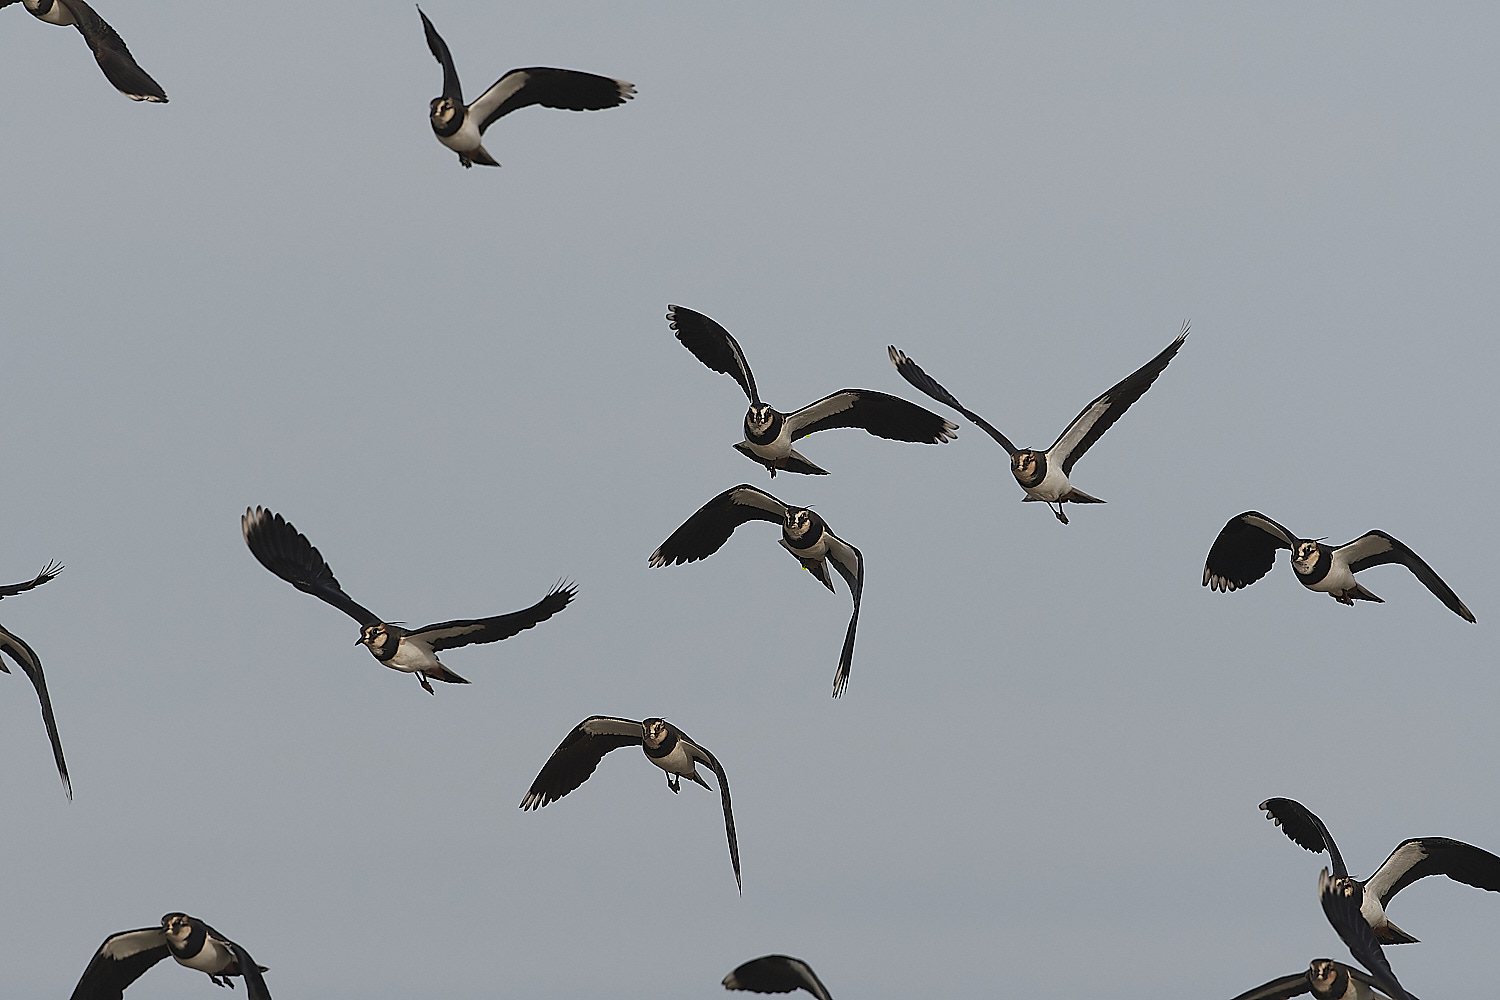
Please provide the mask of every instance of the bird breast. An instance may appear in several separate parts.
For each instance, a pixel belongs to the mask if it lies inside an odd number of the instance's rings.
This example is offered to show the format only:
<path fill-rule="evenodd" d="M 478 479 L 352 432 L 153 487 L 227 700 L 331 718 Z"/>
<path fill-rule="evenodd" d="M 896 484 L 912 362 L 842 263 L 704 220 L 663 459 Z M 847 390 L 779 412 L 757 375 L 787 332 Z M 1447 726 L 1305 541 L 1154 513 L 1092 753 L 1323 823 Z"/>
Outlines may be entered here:
<path fill-rule="evenodd" d="M 76 24 L 76 19 L 70 9 L 63 3 L 52 0 L 25 0 L 25 6 L 34 16 L 51 24 L 67 26 Z"/>
<path fill-rule="evenodd" d="M 395 648 L 393 655 L 381 658 L 381 662 L 391 668 L 407 672 L 436 669 L 441 666 L 435 654 L 425 642 L 405 636 Z"/>
<path fill-rule="evenodd" d="M 183 966 L 210 974 L 218 974 L 234 961 L 234 955 L 230 950 L 211 937 L 206 937 L 203 946 L 196 955 L 186 958 L 174 954 L 175 960 Z"/>
<path fill-rule="evenodd" d="M 653 757 L 647 754 L 648 758 L 657 766 L 670 773 L 686 776 L 696 774 L 696 763 L 694 759 L 688 752 L 683 740 L 679 739 L 668 754 L 658 757 Z"/>

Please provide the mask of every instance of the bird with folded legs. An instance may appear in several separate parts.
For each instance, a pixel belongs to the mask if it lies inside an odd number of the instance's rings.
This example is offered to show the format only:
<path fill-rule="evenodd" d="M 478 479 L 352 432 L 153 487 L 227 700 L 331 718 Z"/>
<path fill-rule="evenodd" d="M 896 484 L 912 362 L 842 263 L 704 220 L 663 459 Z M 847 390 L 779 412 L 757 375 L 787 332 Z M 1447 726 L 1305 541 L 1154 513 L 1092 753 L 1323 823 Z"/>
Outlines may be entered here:
<path fill-rule="evenodd" d="M 447 621 L 412 629 L 385 621 L 348 597 L 315 546 L 282 516 L 257 506 L 242 516 L 242 533 L 251 552 L 264 567 L 296 588 L 343 611 L 360 624 L 361 634 L 355 645 L 365 645 L 377 660 L 392 669 L 415 674 L 424 690 L 434 693 L 430 680 L 461 684 L 470 683 L 440 662 L 436 654 L 442 650 L 503 640 L 546 620 L 569 605 L 577 590 L 572 584 L 560 584 L 532 606 L 517 612 L 480 619 Z"/>
<path fill-rule="evenodd" d="M 728 780 L 723 768 L 714 755 L 672 724 L 660 718 L 648 718 L 641 721 L 605 716 L 592 716 L 578 724 L 552 753 L 521 802 L 520 808 L 528 811 L 540 808 L 563 797 L 579 786 L 592 775 L 605 755 L 621 747 L 640 746 L 648 760 L 666 773 L 668 787 L 677 794 L 682 777 L 712 791 L 695 769 L 700 762 L 715 773 L 723 810 L 728 846 L 737 885 L 742 888 L 739 853 L 733 818 Z"/>
<path fill-rule="evenodd" d="M 862 429 L 874 436 L 913 443 L 941 444 L 956 437 L 957 425 L 924 408 L 898 397 L 868 389 L 843 389 L 792 412 L 781 412 L 760 399 L 752 372 L 737 341 L 724 327 L 705 315 L 678 305 L 670 305 L 667 319 L 678 340 L 710 370 L 730 375 L 740 386 L 751 403 L 743 422 L 744 440 L 732 446 L 748 458 L 764 466 L 773 478 L 778 470 L 809 475 L 828 475 L 793 448 L 793 442 L 824 429 L 851 427 Z"/>
<path fill-rule="evenodd" d="M 1229 519 L 1215 540 L 1205 562 L 1202 585 L 1226 593 L 1249 586 L 1267 574 L 1274 565 L 1277 549 L 1289 549 L 1292 567 L 1300 584 L 1312 591 L 1326 593 L 1340 603 L 1353 607 L 1355 600 L 1385 603 L 1355 580 L 1355 574 L 1375 566 L 1392 563 L 1404 564 L 1448 609 L 1473 624 L 1475 616 L 1428 564 L 1406 545 L 1384 531 L 1373 530 L 1341 546 L 1328 546 L 1320 539 L 1300 539 L 1282 525 L 1253 509 Z"/>
<path fill-rule="evenodd" d="M 455 152 L 465 169 L 475 164 L 501 166 L 482 145 L 483 132 L 494 122 L 510 112 L 532 105 L 575 111 L 608 109 L 624 103 L 636 93 L 633 84 L 581 71 L 544 67 L 512 68 L 470 104 L 464 102 L 460 82 L 450 51 L 429 18 L 418 8 L 429 49 L 443 69 L 443 94 L 430 102 L 430 124 L 439 142 Z"/>
<path fill-rule="evenodd" d="M 267 967 L 258 965 L 246 950 L 199 919 L 180 912 L 163 915 L 159 926 L 119 932 L 107 937 L 93 957 L 72 993 L 71 1000 L 122 1000 L 123 991 L 160 961 L 170 956 L 180 965 L 205 973 L 215 985 L 233 987 L 230 977 L 241 977 L 245 980 L 247 1000 L 272 1000 L 262 974 Z"/>
<path fill-rule="evenodd" d="M 0 655 L 0 672 L 11 673 L 5 661 L 6 656 L 15 661 L 30 680 L 38 697 L 45 729 L 50 741 L 56 766 L 68 797 L 72 799 L 71 784 L 40 659 L 33 649 L 17 635 L 0 626 Z M 10 585 L 0 586 L 0 599 L 17 595 L 38 587 L 56 577 L 63 567 L 57 563 L 49 563 L 33 579 Z"/>
<path fill-rule="evenodd" d="M 852 595 L 853 610 L 833 684 L 833 697 L 840 696 L 848 682 L 863 587 L 864 565 L 860 550 L 835 535 L 821 516 L 808 508 L 789 506 L 765 491 L 743 483 L 714 497 L 679 527 L 650 555 L 649 564 L 654 567 L 693 562 L 706 558 L 722 547 L 738 526 L 756 519 L 777 523 L 783 528 L 780 544 L 831 592 L 835 592 L 829 562 L 845 581 Z"/>
<path fill-rule="evenodd" d="M 1024 491 L 1023 502 L 1045 502 L 1062 524 L 1069 523 L 1063 503 L 1102 503 L 1106 502 L 1077 489 L 1069 480 L 1075 463 L 1152 385 L 1180 350 L 1190 330 L 1185 323 L 1178 337 L 1152 359 L 1088 404 L 1046 451 L 1019 448 L 990 423 L 968 408 L 894 345 L 888 347 L 889 358 L 901 376 L 918 390 L 958 411 L 992 437 L 1009 455 L 1012 475 Z"/>

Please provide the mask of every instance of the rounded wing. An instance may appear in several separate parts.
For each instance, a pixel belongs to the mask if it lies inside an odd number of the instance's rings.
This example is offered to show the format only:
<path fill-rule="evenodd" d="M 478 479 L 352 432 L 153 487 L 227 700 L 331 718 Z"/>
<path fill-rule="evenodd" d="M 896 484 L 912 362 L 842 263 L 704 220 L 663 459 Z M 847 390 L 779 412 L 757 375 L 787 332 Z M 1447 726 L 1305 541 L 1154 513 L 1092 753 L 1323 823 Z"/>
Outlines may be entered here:
<path fill-rule="evenodd" d="M 105 76 L 115 88 L 132 100 L 166 104 L 168 99 L 163 90 L 136 62 L 125 43 L 118 33 L 83 0 L 59 0 L 73 13 L 76 27 L 89 46 Z"/>
<path fill-rule="evenodd" d="M 786 993 L 801 989 L 821 1000 L 831 1000 L 830 994 L 809 965 L 803 960 L 784 955 L 767 955 L 742 964 L 725 977 L 721 984 L 728 990 L 740 990 L 763 993 Z"/>
<path fill-rule="evenodd" d="M 529 608 L 508 614 L 475 620 L 462 620 L 438 623 L 407 633 L 410 637 L 425 641 L 434 652 L 472 644 L 488 643 L 503 640 L 548 619 L 566 607 L 577 593 L 577 587 L 570 583 L 558 585 L 538 602 Z"/>
<path fill-rule="evenodd" d="M 1065 475 L 1069 475 L 1075 463 L 1124 412 L 1147 391 L 1179 351 L 1190 331 L 1186 322 L 1177 338 L 1150 361 L 1113 386 L 1083 409 L 1047 452 L 1048 459 L 1059 463 Z"/>
<path fill-rule="evenodd" d="M 983 418 L 966 408 L 951 394 L 901 351 L 892 346 L 888 346 L 888 356 L 900 375 L 917 389 L 961 413 L 988 434 L 1013 457 L 1018 449 L 1000 432 Z"/>
<path fill-rule="evenodd" d="M 1403 841 L 1366 882 L 1365 891 L 1374 894 L 1384 907 L 1397 892 L 1419 879 L 1433 875 L 1443 875 L 1456 881 L 1492 892 L 1500 892 L 1500 857 L 1480 848 L 1448 838 L 1417 838 Z"/>
<path fill-rule="evenodd" d="M 643 745 L 645 730 L 639 721 L 594 715 L 578 724 L 552 753 L 520 804 L 523 810 L 537 809 L 562 797 L 578 787 L 593 773 L 604 756 L 612 750 L 631 745 Z"/>
<path fill-rule="evenodd" d="M 649 564 L 654 567 L 691 562 L 706 558 L 720 549 L 738 526 L 756 518 L 784 525 L 788 506 L 773 496 L 746 483 L 723 492 L 708 502 L 679 527 L 650 555 Z"/>
<path fill-rule="evenodd" d="M 106 938 L 89 963 L 71 995 L 71 1000 L 123 1000 L 123 991 L 170 952 L 161 926 L 119 932 Z"/>
<path fill-rule="evenodd" d="M 704 364 L 713 371 L 731 375 L 741 387 L 753 405 L 760 402 L 752 372 L 737 341 L 718 323 L 705 315 L 678 305 L 669 305 L 667 319 L 678 340 Z"/>
<path fill-rule="evenodd" d="M 457 105 L 463 105 L 461 85 L 451 54 L 445 42 L 419 6 L 419 14 L 421 18 L 428 47 L 434 57 L 442 66 L 444 75 L 443 88 L 443 96 L 449 98 Z"/>
<path fill-rule="evenodd" d="M 1216 538 L 1206 559 L 1202 584 L 1216 591 L 1230 592 L 1258 581 L 1271 569 L 1278 549 L 1291 549 L 1297 539 L 1285 527 L 1256 511 L 1246 511 L 1229 520 Z"/>
<path fill-rule="evenodd" d="M 0 599 L 7 597 L 14 596 L 38 587 L 56 577 L 64 567 L 60 563 L 48 562 L 36 577 L 31 580 L 11 585 L 0 586 Z"/>
<path fill-rule="evenodd" d="M 40 660 L 36 653 L 20 638 L 0 627 L 0 653 L 8 655 L 18 663 L 33 685 L 37 694 L 44 723 L 52 748 L 56 765 L 68 798 L 72 798 L 71 785 Z M 9 672 L 0 656 L 0 671 Z"/>
<path fill-rule="evenodd" d="M 1265 800 L 1258 807 L 1266 813 L 1267 818 L 1273 820 L 1292 841 L 1312 853 L 1329 852 L 1334 874 L 1338 877 L 1348 877 L 1348 871 L 1335 843 L 1320 818 L 1296 800 L 1278 797 Z"/>
<path fill-rule="evenodd" d="M 1391 969 L 1374 932 L 1361 913 L 1362 890 L 1358 883 L 1345 879 L 1331 878 L 1325 867 L 1320 873 L 1319 886 L 1320 902 L 1327 918 L 1356 959 L 1369 970 L 1378 987 L 1395 1000 L 1410 1000 Z"/>
<path fill-rule="evenodd" d="M 1308 973 L 1304 972 L 1294 975 L 1286 976 L 1269 982 L 1237 996 L 1232 1000 L 1282 1000 L 1312 991 L 1312 985 Z"/>
<path fill-rule="evenodd" d="M 786 416 L 786 422 L 791 438 L 795 440 L 826 429 L 848 427 L 860 428 L 875 436 L 906 442 L 937 444 L 956 438 L 957 425 L 922 407 L 901 398 L 872 390 L 843 389 Z"/>
<path fill-rule="evenodd" d="M 1431 568 L 1424 560 L 1403 543 L 1383 531 L 1373 530 L 1335 550 L 1344 556 L 1353 572 L 1357 573 L 1373 566 L 1390 563 L 1402 563 L 1450 610 L 1471 623 L 1476 621 L 1475 617 L 1454 592 Z"/>
<path fill-rule="evenodd" d="M 263 566 L 299 590 L 312 595 L 345 612 L 362 626 L 379 623 L 381 619 L 354 601 L 345 594 L 317 548 L 280 515 L 258 506 L 242 515 L 242 531 L 247 545 L 252 553 Z"/>
<path fill-rule="evenodd" d="M 468 111 L 478 119 L 478 128 L 482 132 L 497 119 L 519 108 L 535 105 L 556 109 L 579 111 L 606 109 L 620 105 L 634 96 L 635 87 L 628 82 L 581 71 L 544 67 L 529 67 L 510 70 L 473 102 Z"/>

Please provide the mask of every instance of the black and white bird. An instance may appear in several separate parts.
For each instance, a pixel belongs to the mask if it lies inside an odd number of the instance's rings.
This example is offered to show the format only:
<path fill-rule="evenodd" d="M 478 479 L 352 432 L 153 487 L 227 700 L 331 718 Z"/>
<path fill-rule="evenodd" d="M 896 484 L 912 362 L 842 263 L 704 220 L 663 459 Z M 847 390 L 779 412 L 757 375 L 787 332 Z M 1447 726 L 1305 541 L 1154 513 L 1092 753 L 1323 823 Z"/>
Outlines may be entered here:
<path fill-rule="evenodd" d="M 743 423 L 744 440 L 733 446 L 748 458 L 764 466 L 773 478 L 778 470 L 811 475 L 827 475 L 827 471 L 813 464 L 793 448 L 793 441 L 830 428 L 858 427 L 877 437 L 916 443 L 941 444 L 956 437 L 957 425 L 920 406 L 900 398 L 867 389 L 844 389 L 787 414 L 760 400 L 752 372 L 738 343 L 721 325 L 705 315 L 677 305 L 670 305 L 667 317 L 677 339 L 711 370 L 732 376 L 751 402 Z"/>
<path fill-rule="evenodd" d="M 834 534 L 820 515 L 810 509 L 790 507 L 765 491 L 743 483 L 714 497 L 679 527 L 650 555 L 649 564 L 656 567 L 702 560 L 720 549 L 736 528 L 754 518 L 782 525 L 781 545 L 831 591 L 835 592 L 828 566 L 829 561 L 851 590 L 853 610 L 833 684 L 833 697 L 839 697 L 848 682 L 863 587 L 864 565 L 860 551 Z"/>
<path fill-rule="evenodd" d="M 267 968 L 258 965 L 245 949 L 197 918 L 176 911 L 162 916 L 160 926 L 119 932 L 108 936 L 93 957 L 73 992 L 70 1000 L 121 1000 L 123 991 L 157 963 L 169 956 L 185 967 L 206 973 L 215 985 L 233 987 L 228 977 L 241 976 L 245 979 L 247 1000 L 272 1000 L 262 974 Z"/>
<path fill-rule="evenodd" d="M 22 1 L 26 10 L 40 20 L 55 25 L 76 27 L 92 51 L 106 78 L 123 94 L 133 100 L 164 104 L 169 100 L 161 87 L 138 65 L 119 34 L 83 0 L 0 0 L 0 8 Z"/>
<path fill-rule="evenodd" d="M 57 768 L 68 798 L 72 798 L 70 780 L 40 659 L 32 648 L 19 637 L 0 626 L 0 651 L 18 664 L 32 683 L 37 694 L 46 731 L 50 740 Z M 56 563 L 49 563 L 33 579 L 12 585 L 0 586 L 0 599 L 25 592 L 41 585 L 56 577 L 63 567 Z M 11 673 L 4 656 L 0 656 L 0 672 Z"/>
<path fill-rule="evenodd" d="M 448 47 L 426 15 L 419 10 L 430 51 L 444 69 L 443 93 L 430 103 L 430 123 L 438 141 L 455 152 L 465 169 L 475 164 L 501 166 L 482 146 L 482 134 L 492 123 L 512 111 L 532 105 L 576 111 L 608 109 L 633 98 L 636 88 L 628 82 L 580 71 L 543 67 L 517 68 L 507 72 L 471 104 L 465 104 L 458 75 Z"/>
<path fill-rule="evenodd" d="M 1295 843 L 1313 853 L 1328 852 L 1334 875 L 1359 887 L 1361 891 L 1361 912 L 1379 941 L 1385 944 L 1415 943 L 1417 939 L 1393 924 L 1383 909 L 1397 892 L 1421 878 L 1437 875 L 1492 892 L 1500 892 L 1500 857 L 1480 848 L 1448 838 L 1433 837 L 1408 839 L 1400 843 L 1381 866 L 1367 880 L 1352 879 L 1335 842 L 1319 817 L 1296 800 L 1278 797 L 1266 800 L 1258 806 Z"/>
<path fill-rule="evenodd" d="M 474 620 L 454 620 L 412 629 L 386 622 L 351 599 L 343 590 L 317 549 L 292 524 L 268 510 L 257 507 L 242 516 L 242 531 L 248 547 L 262 565 L 301 591 L 317 597 L 354 618 L 361 625 L 361 635 L 356 644 L 364 644 L 379 662 L 393 669 L 415 674 L 424 689 L 433 694 L 429 680 L 463 684 L 470 683 L 440 662 L 436 654 L 442 650 L 503 640 L 546 620 L 567 606 L 577 592 L 572 584 L 557 586 L 532 607 L 512 613 Z"/>
<path fill-rule="evenodd" d="M 1349 949 L 1354 958 L 1369 971 L 1376 987 L 1395 1000 L 1410 1000 L 1409 996 L 1396 978 L 1374 932 L 1362 915 L 1361 902 L 1364 887 L 1354 879 L 1330 877 L 1328 868 L 1322 868 L 1319 879 L 1319 898 L 1326 917 Z"/>
<path fill-rule="evenodd" d="M 831 995 L 806 961 L 785 955 L 768 955 L 747 962 L 737 967 L 723 979 L 722 984 L 727 990 L 741 990 L 762 993 L 787 993 L 802 989 L 820 1000 L 831 1000 Z"/>
<path fill-rule="evenodd" d="M 1281 1000 L 1309 993 L 1319 1000 L 1388 1000 L 1386 994 L 1374 991 L 1386 988 L 1375 978 L 1362 970 L 1326 958 L 1312 960 L 1307 971 L 1275 979 L 1238 996 L 1232 1000 Z M 1411 1000 L 1418 999 L 1408 994 Z"/>
<path fill-rule="evenodd" d="M 1068 481 L 1073 466 L 1098 439 L 1137 400 L 1147 391 L 1180 350 L 1190 330 L 1185 323 L 1178 337 L 1150 361 L 1088 404 L 1045 452 L 1018 448 L 1004 435 L 986 420 L 967 408 L 895 346 L 888 347 L 889 357 L 899 374 L 917 389 L 961 413 L 991 436 L 1009 454 L 1012 474 L 1025 493 L 1022 501 L 1046 503 L 1061 523 L 1068 524 L 1062 505 L 1066 503 L 1102 503 L 1106 502 L 1079 490 Z"/>
<path fill-rule="evenodd" d="M 729 786 L 723 767 L 712 754 L 672 724 L 660 718 L 650 718 L 640 721 L 604 716 L 593 716 L 578 724 L 552 753 L 520 804 L 522 810 L 537 809 L 559 799 L 578 787 L 593 773 L 604 756 L 612 750 L 628 746 L 641 746 L 646 757 L 665 772 L 669 788 L 675 793 L 679 791 L 681 777 L 712 790 L 695 769 L 698 763 L 706 764 L 715 774 L 722 803 L 728 846 L 737 885 L 742 888 L 739 853 L 732 812 Z"/>
<path fill-rule="evenodd" d="M 1352 606 L 1356 600 L 1385 602 L 1355 581 L 1354 574 L 1377 565 L 1401 562 L 1447 607 L 1468 622 L 1475 622 L 1475 616 L 1425 561 L 1403 543 L 1383 531 L 1373 530 L 1341 546 L 1324 545 L 1321 539 L 1299 539 L 1286 528 L 1258 511 L 1246 511 L 1229 520 L 1214 541 L 1205 563 L 1202 584 L 1216 591 L 1230 592 L 1258 581 L 1273 567 L 1277 549 L 1290 549 L 1291 563 L 1299 582 L 1309 590 L 1326 593 L 1342 604 Z"/>

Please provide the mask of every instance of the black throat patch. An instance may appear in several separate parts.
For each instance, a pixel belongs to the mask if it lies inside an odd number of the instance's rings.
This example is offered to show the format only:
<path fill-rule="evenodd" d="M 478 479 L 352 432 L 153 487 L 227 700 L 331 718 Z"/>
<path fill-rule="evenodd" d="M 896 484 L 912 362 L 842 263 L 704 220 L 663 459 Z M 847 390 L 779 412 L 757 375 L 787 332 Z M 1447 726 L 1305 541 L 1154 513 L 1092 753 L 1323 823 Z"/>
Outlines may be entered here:
<path fill-rule="evenodd" d="M 778 411 L 772 410 L 769 424 L 763 432 L 757 433 L 752 430 L 750 422 L 750 416 L 748 412 L 744 424 L 744 432 L 747 441 L 757 445 L 766 445 L 774 441 L 780 434 L 786 417 Z"/>

